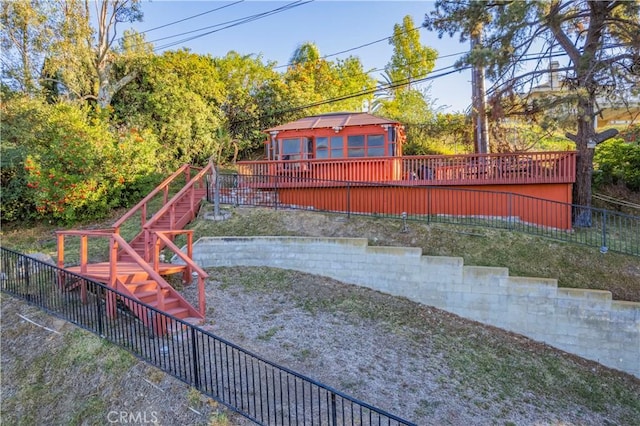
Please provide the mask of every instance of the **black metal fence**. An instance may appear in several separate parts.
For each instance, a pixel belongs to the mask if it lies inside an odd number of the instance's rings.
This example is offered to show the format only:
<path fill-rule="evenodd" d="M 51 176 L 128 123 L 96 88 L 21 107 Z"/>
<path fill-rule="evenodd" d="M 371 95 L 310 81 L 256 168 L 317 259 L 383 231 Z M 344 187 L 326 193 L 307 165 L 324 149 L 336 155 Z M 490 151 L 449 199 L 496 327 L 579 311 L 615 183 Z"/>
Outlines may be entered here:
<path fill-rule="evenodd" d="M 640 257 L 640 217 L 608 210 L 569 204 L 505 192 L 486 191 L 433 186 L 412 186 L 378 183 L 315 180 L 298 177 L 294 183 L 289 177 L 269 176 L 249 176 L 232 174 L 218 174 L 214 185 L 210 185 L 208 200 L 216 205 L 223 204 L 298 209 L 338 213 L 348 215 L 362 215 L 406 220 L 499 228 L 522 232 L 548 238 L 596 247 L 602 252 L 611 251 Z M 296 186 L 304 188 L 306 196 L 303 200 L 288 204 L 282 195 L 286 191 L 291 192 Z M 571 216 L 577 211 L 585 212 L 590 219 L 590 226 L 576 227 L 571 225 Z M 501 210 L 501 215 L 469 213 L 469 205 L 486 207 L 487 211 Z M 416 198 L 426 200 L 423 207 L 416 205 Z M 375 195 L 370 191 L 361 191 L 367 187 L 375 187 Z M 564 223 L 566 226 L 549 226 L 556 223 Z M 418 198 L 415 191 L 423 191 Z M 341 206 L 339 209 L 326 206 Z M 381 199 L 383 206 L 379 206 Z"/>
<path fill-rule="evenodd" d="M 408 421 L 367 404 L 295 372 L 277 365 L 197 327 L 166 314 L 115 291 L 104 285 L 11 250 L 0 247 L 0 282 L 2 291 L 23 299 L 127 349 L 141 359 L 150 363 L 190 385 L 258 424 L 270 425 L 414 425 Z M 161 323 L 168 332 L 160 336 L 132 313 L 138 309 L 152 317 L 146 324 Z M 118 311 L 115 317 L 108 315 L 105 300 L 109 298 L 117 298 Z"/>

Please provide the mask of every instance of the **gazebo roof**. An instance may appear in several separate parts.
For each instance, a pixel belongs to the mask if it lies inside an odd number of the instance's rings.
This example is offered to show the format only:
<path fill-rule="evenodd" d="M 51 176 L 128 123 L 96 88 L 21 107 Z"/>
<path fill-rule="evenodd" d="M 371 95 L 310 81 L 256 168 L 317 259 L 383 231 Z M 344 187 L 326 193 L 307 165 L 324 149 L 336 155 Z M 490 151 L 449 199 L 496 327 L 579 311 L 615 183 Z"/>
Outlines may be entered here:
<path fill-rule="evenodd" d="M 349 112 L 337 112 L 305 117 L 298 120 L 264 130 L 268 133 L 275 131 L 299 130 L 312 129 L 358 126 L 393 124 L 400 124 L 398 121 L 386 119 L 362 112 L 357 113 Z"/>

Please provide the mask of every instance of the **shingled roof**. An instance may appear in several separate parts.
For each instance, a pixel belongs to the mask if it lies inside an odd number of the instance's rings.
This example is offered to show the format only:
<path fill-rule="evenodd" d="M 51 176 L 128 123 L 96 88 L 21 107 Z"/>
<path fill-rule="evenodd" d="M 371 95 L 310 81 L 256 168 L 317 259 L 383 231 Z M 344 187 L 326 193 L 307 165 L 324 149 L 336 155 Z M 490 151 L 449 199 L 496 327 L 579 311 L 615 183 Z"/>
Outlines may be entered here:
<path fill-rule="evenodd" d="M 338 113 L 330 113 L 313 116 L 305 117 L 298 120 L 264 130 L 265 132 L 294 130 L 314 129 L 325 128 L 358 126 L 373 125 L 396 124 L 401 124 L 396 121 L 374 116 L 367 113 L 340 112 Z"/>

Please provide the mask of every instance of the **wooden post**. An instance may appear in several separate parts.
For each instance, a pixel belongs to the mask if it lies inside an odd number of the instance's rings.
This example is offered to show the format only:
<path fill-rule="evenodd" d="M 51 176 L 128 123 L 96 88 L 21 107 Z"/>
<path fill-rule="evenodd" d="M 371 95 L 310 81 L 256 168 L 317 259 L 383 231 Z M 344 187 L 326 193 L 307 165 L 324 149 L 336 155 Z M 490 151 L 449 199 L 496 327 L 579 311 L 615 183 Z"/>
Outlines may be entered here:
<path fill-rule="evenodd" d="M 159 272 L 159 263 L 160 247 L 161 243 L 159 239 L 155 233 L 154 232 L 152 245 L 153 249 L 153 260 L 152 262 L 153 268 L 155 272 Z"/>
<path fill-rule="evenodd" d="M 199 311 L 202 316 L 205 316 L 206 312 L 206 303 L 205 292 L 204 277 L 198 275 L 198 291 L 199 307 Z"/>
<path fill-rule="evenodd" d="M 191 230 L 187 232 L 187 255 L 189 259 L 193 259 L 193 250 L 192 245 L 193 235 L 193 231 Z M 185 281 L 191 282 L 192 267 L 188 264 L 187 265 L 186 272 L 187 276 Z"/>
<path fill-rule="evenodd" d="M 58 233 L 57 238 L 57 260 L 58 268 L 63 269 L 64 267 L 64 234 Z M 58 286 L 60 290 L 64 289 L 66 285 L 65 275 L 63 271 L 59 270 L 58 273 Z"/>
<path fill-rule="evenodd" d="M 107 314 L 108 318 L 113 319 L 117 317 L 117 306 L 116 295 L 112 290 L 116 290 L 116 281 L 117 277 L 116 268 L 117 259 L 118 245 L 114 238 L 112 236 L 110 239 L 110 255 L 109 278 L 109 288 L 107 289 L 106 298 Z"/>
<path fill-rule="evenodd" d="M 86 274 L 87 270 L 88 252 L 88 239 L 87 235 L 81 235 L 80 238 L 80 269 L 82 274 Z"/>

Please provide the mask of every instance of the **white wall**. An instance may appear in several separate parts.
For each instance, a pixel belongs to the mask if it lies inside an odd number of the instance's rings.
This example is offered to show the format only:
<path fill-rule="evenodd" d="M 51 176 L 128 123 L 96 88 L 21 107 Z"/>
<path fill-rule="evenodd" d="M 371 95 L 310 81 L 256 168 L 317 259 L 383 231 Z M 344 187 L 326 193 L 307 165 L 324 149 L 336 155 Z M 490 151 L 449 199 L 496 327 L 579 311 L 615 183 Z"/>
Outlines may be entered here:
<path fill-rule="evenodd" d="M 390 247 L 369 247 L 366 239 L 346 238 L 269 237 L 206 237 L 194 243 L 193 258 L 200 267 L 231 266 L 267 266 L 296 270 L 329 277 L 348 283 L 367 287 L 445 310 L 463 317 L 508 330 L 548 344 L 560 349 L 640 377 L 640 303 L 613 301 L 609 291 L 558 288 L 556 279 L 510 277 L 508 268 L 464 266 L 462 258 L 423 256 L 420 248 Z"/>

